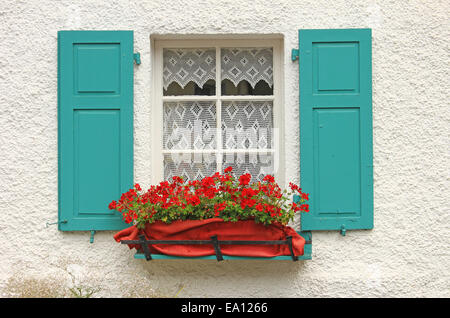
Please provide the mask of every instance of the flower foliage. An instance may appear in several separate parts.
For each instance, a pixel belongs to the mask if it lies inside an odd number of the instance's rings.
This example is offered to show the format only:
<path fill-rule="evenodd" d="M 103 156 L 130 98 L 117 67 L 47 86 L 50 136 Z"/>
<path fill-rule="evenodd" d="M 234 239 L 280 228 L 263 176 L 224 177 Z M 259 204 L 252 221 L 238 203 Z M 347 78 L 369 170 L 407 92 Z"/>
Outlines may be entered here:
<path fill-rule="evenodd" d="M 113 201 L 109 204 L 109 208 L 121 212 L 126 223 L 134 223 L 140 228 L 144 227 L 146 223 L 152 223 L 159 220 L 166 223 L 170 223 L 176 220 L 200 220 L 212 218 L 220 218 L 226 221 L 233 221 L 253 219 L 256 223 L 270 224 L 274 222 L 286 224 L 293 219 L 295 212 L 309 212 L 309 205 L 305 203 L 309 198 L 307 193 L 303 193 L 301 188 L 289 182 L 289 190 L 282 190 L 271 175 L 266 175 L 262 182 L 251 183 L 251 174 L 245 174 L 236 179 L 231 174 L 233 168 L 229 167 L 224 170 L 224 174 L 216 173 L 212 176 L 197 180 L 186 182 L 180 177 L 173 177 L 172 182 L 164 181 L 158 185 L 150 187 L 147 191 L 143 191 L 139 184 L 123 194 L 118 201 Z M 291 202 L 292 197 L 295 193 L 301 199 L 296 203 Z"/>

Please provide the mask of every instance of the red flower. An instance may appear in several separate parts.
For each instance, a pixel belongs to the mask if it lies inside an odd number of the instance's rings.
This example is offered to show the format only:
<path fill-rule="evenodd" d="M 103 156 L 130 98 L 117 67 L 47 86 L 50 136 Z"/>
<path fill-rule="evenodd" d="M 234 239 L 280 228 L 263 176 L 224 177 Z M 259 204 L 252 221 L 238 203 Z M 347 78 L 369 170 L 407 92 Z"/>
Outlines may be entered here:
<path fill-rule="evenodd" d="M 224 203 L 216 204 L 214 205 L 215 217 L 219 216 L 221 211 L 222 211 L 226 208 L 227 204 L 226 202 L 222 202 Z"/>
<path fill-rule="evenodd" d="M 203 190 L 203 192 L 204 196 L 208 198 L 209 199 L 210 199 L 214 198 L 217 191 L 217 189 L 215 188 L 211 188 Z"/>
<path fill-rule="evenodd" d="M 268 182 L 269 183 L 274 183 L 275 181 L 274 177 L 271 175 L 266 175 L 263 180 L 264 181 Z"/>
<path fill-rule="evenodd" d="M 195 195 L 191 197 L 188 197 L 186 201 L 188 202 L 186 203 L 193 205 L 191 206 L 196 206 L 200 204 L 200 200 L 198 196 L 196 195 Z"/>
<path fill-rule="evenodd" d="M 250 207 L 250 208 L 254 206 L 256 204 L 256 200 L 250 199 L 245 199 L 241 201 L 241 208 L 244 209 L 246 208 L 246 206 Z"/>
<path fill-rule="evenodd" d="M 253 189 L 251 188 L 244 188 L 241 193 L 241 196 L 244 198 L 250 198 L 258 193 Z"/>
<path fill-rule="evenodd" d="M 205 177 L 201 182 L 202 186 L 205 187 L 210 187 L 216 184 L 215 183 L 215 182 L 213 178 L 211 177 Z"/>
<path fill-rule="evenodd" d="M 178 176 L 175 176 L 172 178 L 174 183 L 176 184 L 180 184 L 183 183 L 183 178 Z"/>
<path fill-rule="evenodd" d="M 247 173 L 248 174 L 241 175 L 239 178 L 239 183 L 241 186 L 248 185 L 251 179 L 251 175 Z"/>
<path fill-rule="evenodd" d="M 113 210 L 116 209 L 117 205 L 117 203 L 114 199 L 109 205 L 109 209 Z"/>
<path fill-rule="evenodd" d="M 276 221 L 285 224 L 293 217 L 295 212 L 309 212 L 309 205 L 303 203 L 309 199 L 309 195 L 301 192 L 301 188 L 294 184 L 290 183 L 290 188 L 301 196 L 301 203 L 286 203 L 291 199 L 284 195 L 285 191 L 280 188 L 272 175 L 266 175 L 262 182 L 251 183 L 251 175 L 247 173 L 240 176 L 236 182 L 231 174 L 233 167 L 226 167 L 223 174 L 218 172 L 201 180 L 184 181 L 182 177 L 174 176 L 171 181 L 163 181 L 156 185 L 151 186 L 146 192 L 142 192 L 140 185 L 136 183 L 133 188 L 122 194 L 118 202 L 113 201 L 109 204 L 109 208 L 121 212 L 124 220 L 128 223 L 134 222 L 140 229 L 146 223 L 161 220 L 168 223 L 180 219 L 202 219 L 214 217 L 221 217 L 225 219 L 245 219 L 254 218 L 256 222 L 269 223 Z"/>
<path fill-rule="evenodd" d="M 307 212 L 309 212 L 309 205 L 307 204 L 302 204 L 300 207 L 300 211 Z"/>
<path fill-rule="evenodd" d="M 289 187 L 290 187 L 292 191 L 298 191 L 296 192 L 300 193 L 302 189 L 298 186 L 290 182 L 289 183 Z"/>

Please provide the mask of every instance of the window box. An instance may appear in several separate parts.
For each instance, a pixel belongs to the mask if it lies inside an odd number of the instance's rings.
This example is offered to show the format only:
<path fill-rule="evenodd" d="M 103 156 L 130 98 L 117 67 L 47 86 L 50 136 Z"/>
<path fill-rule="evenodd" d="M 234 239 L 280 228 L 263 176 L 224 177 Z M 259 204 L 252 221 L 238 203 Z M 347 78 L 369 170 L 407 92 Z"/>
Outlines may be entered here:
<path fill-rule="evenodd" d="M 218 172 L 211 176 L 198 180 L 185 182 L 182 177 L 174 176 L 171 182 L 163 181 L 144 192 L 138 183 L 127 192 L 122 194 L 120 200 L 111 202 L 108 208 L 120 211 L 125 221 L 134 225 L 117 233 L 114 237 L 117 242 L 121 242 L 144 252 L 148 261 L 153 253 L 176 256 L 197 257 L 216 255 L 218 261 L 222 260 L 222 253 L 229 256 L 262 257 L 273 257 L 290 255 L 295 262 L 304 252 L 305 239 L 286 224 L 293 219 L 295 212 L 309 212 L 309 205 L 304 203 L 309 199 L 307 193 L 303 193 L 297 185 L 290 183 L 290 190 L 282 190 L 271 175 L 265 176 L 262 181 L 251 183 L 251 174 L 241 175 L 237 181 L 232 175 L 233 167 L 227 167 L 223 175 Z M 295 203 L 290 199 L 295 193 Z"/>
<path fill-rule="evenodd" d="M 134 258 L 160 259 L 181 258 L 206 259 L 281 259 L 311 259 L 311 244 L 310 237 L 305 233 L 301 235 L 288 226 L 277 223 L 266 225 L 256 223 L 252 220 L 232 222 L 226 222 L 218 218 L 204 220 L 192 220 L 178 221 L 168 224 L 159 221 L 151 224 L 146 224 L 144 229 L 140 230 L 135 226 L 130 227 L 117 233 L 114 237 L 116 241 L 128 244 L 130 249 L 136 248 L 138 252 Z M 147 256 L 144 252 L 142 245 L 138 244 L 138 239 L 151 241 L 155 243 L 148 245 Z M 156 244 L 165 241 L 174 241 L 175 244 Z M 215 238 L 217 243 L 218 251 L 214 244 Z M 255 244 L 246 244 L 250 242 Z"/>

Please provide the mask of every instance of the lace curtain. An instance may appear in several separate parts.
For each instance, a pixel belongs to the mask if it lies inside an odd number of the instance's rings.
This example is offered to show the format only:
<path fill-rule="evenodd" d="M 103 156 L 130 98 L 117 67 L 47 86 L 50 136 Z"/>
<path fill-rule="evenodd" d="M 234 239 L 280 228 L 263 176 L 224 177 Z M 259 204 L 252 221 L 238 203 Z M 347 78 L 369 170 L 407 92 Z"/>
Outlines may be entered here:
<path fill-rule="evenodd" d="M 164 180 L 170 180 L 174 176 L 180 176 L 188 181 L 201 179 L 207 176 L 213 175 L 217 171 L 216 156 L 213 154 L 201 154 L 197 153 L 193 154 L 164 154 Z"/>
<path fill-rule="evenodd" d="M 265 81 L 271 88 L 273 85 L 273 52 L 272 48 L 227 48 L 221 50 L 221 80 L 228 79 L 236 86 L 242 81 L 245 80 L 254 88 L 259 81 Z"/>
<path fill-rule="evenodd" d="M 207 101 L 188 101 L 184 102 L 164 102 L 163 138 L 163 145 L 164 149 L 173 150 L 184 150 L 193 149 L 197 150 L 206 149 L 216 149 L 216 106 L 215 102 Z"/>
<path fill-rule="evenodd" d="M 166 91 L 169 85 L 174 82 L 183 88 L 191 81 L 203 88 L 204 84 L 209 80 L 215 80 L 216 74 L 216 56 L 215 49 L 163 49 L 163 86 Z M 272 48 L 223 48 L 221 51 L 221 80 L 229 79 L 236 86 L 242 81 L 246 81 L 254 88 L 259 81 L 264 81 L 271 87 L 273 87 L 273 52 Z"/>
<path fill-rule="evenodd" d="M 230 102 L 223 102 L 222 107 L 222 124 L 223 148 L 228 149 L 268 149 L 272 148 L 273 122 L 273 105 L 271 101 L 232 101 Z"/>
<path fill-rule="evenodd" d="M 258 181 L 262 182 L 264 177 L 268 174 L 273 174 L 274 170 L 274 165 L 273 154 L 269 153 L 228 153 L 223 155 L 223 169 L 230 166 L 233 168 L 232 174 L 236 179 L 243 174 L 249 173 L 252 177 L 252 182 Z"/>
<path fill-rule="evenodd" d="M 217 155 L 213 153 L 219 142 L 224 150 L 221 161 L 222 170 L 230 165 L 236 178 L 245 173 L 250 173 L 254 181 L 262 181 L 263 176 L 274 173 L 274 160 L 273 153 L 235 153 L 228 151 L 235 149 L 273 149 L 273 138 L 274 118 L 272 101 L 222 101 L 221 112 L 221 123 L 217 122 L 216 101 L 195 101 L 196 97 L 192 95 L 190 101 L 163 102 L 163 149 L 172 151 L 163 155 L 164 178 L 169 181 L 174 175 L 182 176 L 186 180 L 200 179 L 213 173 L 218 170 Z M 183 88 L 190 82 L 195 82 L 201 89 L 208 80 L 216 80 L 216 49 L 163 49 L 163 86 L 166 91 L 171 83 L 176 83 Z M 259 81 L 263 81 L 273 88 L 273 48 L 221 48 L 221 80 L 229 79 L 236 87 L 241 81 L 246 81 L 254 88 Z M 222 132 L 222 140 L 216 140 L 218 123 Z M 191 150 L 212 150 L 208 153 L 188 152 Z"/>
<path fill-rule="evenodd" d="M 210 176 L 217 171 L 216 154 L 206 154 L 196 153 L 192 154 L 186 153 L 173 153 L 171 154 L 164 154 L 164 180 L 170 180 L 174 176 L 180 176 L 189 181 L 201 179 L 206 176 Z M 222 174 L 225 167 L 233 167 L 232 175 L 237 178 L 243 174 L 249 173 L 252 177 L 252 181 L 263 181 L 264 176 L 268 174 L 273 174 L 274 170 L 274 161 L 273 154 L 269 153 L 224 153 L 222 163 Z"/>
<path fill-rule="evenodd" d="M 216 74 L 216 56 L 215 49 L 163 49 L 163 86 L 166 91 L 168 87 L 173 81 L 183 88 L 191 81 L 202 87 L 210 79 L 215 80 Z"/>

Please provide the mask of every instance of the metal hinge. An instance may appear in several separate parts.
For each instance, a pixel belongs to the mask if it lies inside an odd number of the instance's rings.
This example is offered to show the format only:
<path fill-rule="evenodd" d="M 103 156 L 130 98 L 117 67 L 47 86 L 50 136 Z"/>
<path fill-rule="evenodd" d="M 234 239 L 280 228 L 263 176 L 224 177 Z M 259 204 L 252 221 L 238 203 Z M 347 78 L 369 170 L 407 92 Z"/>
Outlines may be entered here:
<path fill-rule="evenodd" d="M 295 61 L 299 59 L 299 49 L 292 49 L 291 56 L 292 61 Z"/>
<path fill-rule="evenodd" d="M 95 230 L 91 230 L 90 242 L 91 244 L 94 243 L 94 236 L 96 232 Z"/>
<path fill-rule="evenodd" d="M 346 232 L 345 225 L 342 225 L 340 230 L 340 234 L 343 236 L 347 235 L 346 234 Z"/>
<path fill-rule="evenodd" d="M 46 221 L 46 226 L 44 227 L 48 228 L 48 226 L 58 224 L 64 224 L 68 222 L 67 220 L 64 220 L 60 221 L 51 223 L 47 222 Z"/>
<path fill-rule="evenodd" d="M 138 65 L 142 64 L 141 63 L 140 54 L 138 51 L 138 53 L 134 53 L 133 56 L 134 62 Z"/>

